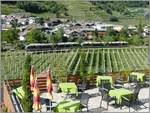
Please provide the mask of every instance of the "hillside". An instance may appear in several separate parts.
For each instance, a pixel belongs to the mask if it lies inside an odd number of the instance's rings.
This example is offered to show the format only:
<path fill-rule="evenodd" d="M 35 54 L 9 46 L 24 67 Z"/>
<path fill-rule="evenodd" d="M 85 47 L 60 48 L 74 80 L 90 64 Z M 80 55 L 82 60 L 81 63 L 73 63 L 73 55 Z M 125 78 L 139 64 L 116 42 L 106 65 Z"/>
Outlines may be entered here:
<path fill-rule="evenodd" d="M 68 11 L 68 14 L 75 19 L 80 20 L 84 20 L 82 21 L 87 20 L 100 20 L 100 17 L 97 15 L 91 10 L 90 9 L 90 8 L 94 8 L 96 7 L 89 2 L 85 1 L 79 1 L 81 2 L 75 1 L 63 1 L 65 2 L 61 2 L 67 7 Z"/>
<path fill-rule="evenodd" d="M 126 25 L 127 23 L 130 24 L 137 25 L 141 19 L 144 24 L 148 23 L 148 20 L 145 19 L 144 14 L 148 9 L 145 5 L 142 5 L 142 7 L 139 7 L 140 4 L 136 5 L 136 3 L 132 2 L 132 5 L 129 5 L 129 2 L 127 5 L 123 5 L 120 7 L 125 7 L 124 10 L 126 11 L 119 11 L 120 9 L 118 8 L 121 3 L 122 2 L 110 3 L 104 3 L 100 2 L 94 3 L 88 1 L 84 1 L 74 0 L 72 1 L 66 1 L 60 2 L 62 1 L 57 2 L 57 4 L 63 4 L 66 9 L 67 9 L 65 13 L 67 13 L 66 15 L 60 16 L 58 17 L 64 18 L 62 17 L 68 16 L 74 20 L 80 20 L 84 21 L 86 20 L 95 21 L 93 20 L 100 21 L 110 23 L 112 23 L 110 20 L 110 18 L 115 17 L 117 17 L 119 21 L 113 22 L 114 23 Z M 2 3 L 1 8 L 2 15 L 3 14 L 8 14 L 20 12 L 25 12 L 25 10 L 23 10 L 17 7 L 17 5 L 15 4 Z M 54 18 L 58 15 L 55 12 L 47 11 L 40 13 L 33 13 L 32 11 L 32 15 L 38 16 L 43 18 L 45 19 Z M 51 3 L 45 2 L 36 2 L 39 4 L 46 5 L 46 7 L 50 7 L 51 5 Z M 59 9 L 61 12 L 61 7 Z M 124 12 L 126 13 L 128 14 L 124 14 Z M 55 10 L 54 8 L 53 10 Z"/>

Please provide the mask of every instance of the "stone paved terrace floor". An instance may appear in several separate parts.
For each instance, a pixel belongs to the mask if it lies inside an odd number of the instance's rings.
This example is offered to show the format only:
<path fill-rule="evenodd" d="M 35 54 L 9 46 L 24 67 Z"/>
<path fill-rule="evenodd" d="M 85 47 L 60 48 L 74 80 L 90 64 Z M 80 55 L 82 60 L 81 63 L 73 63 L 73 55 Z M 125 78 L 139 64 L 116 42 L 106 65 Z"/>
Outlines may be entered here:
<path fill-rule="evenodd" d="M 95 89 L 86 90 L 85 92 L 90 94 L 91 96 L 90 100 L 89 101 L 89 110 L 94 112 L 97 113 L 101 111 L 104 112 L 129 112 L 129 108 L 127 106 L 123 106 L 122 110 L 118 107 L 119 108 L 115 108 L 113 105 L 113 101 L 112 104 L 111 102 L 107 111 L 106 109 L 106 104 L 105 100 L 102 104 L 102 108 L 99 108 L 100 104 L 101 95 L 100 97 L 98 94 L 98 88 L 93 88 Z M 131 108 L 130 112 L 149 112 L 149 88 L 142 88 L 140 91 L 139 96 L 140 102 L 141 100 L 140 105 L 136 105 L 132 107 Z M 65 94 L 61 93 L 53 93 L 54 99 L 54 101 L 59 102 L 63 100 L 62 96 Z M 45 109 L 45 105 L 43 102 L 42 107 L 42 111 L 45 112 L 46 108 Z M 42 97 L 46 96 L 46 93 L 44 93 L 40 95 L 44 96 Z"/>

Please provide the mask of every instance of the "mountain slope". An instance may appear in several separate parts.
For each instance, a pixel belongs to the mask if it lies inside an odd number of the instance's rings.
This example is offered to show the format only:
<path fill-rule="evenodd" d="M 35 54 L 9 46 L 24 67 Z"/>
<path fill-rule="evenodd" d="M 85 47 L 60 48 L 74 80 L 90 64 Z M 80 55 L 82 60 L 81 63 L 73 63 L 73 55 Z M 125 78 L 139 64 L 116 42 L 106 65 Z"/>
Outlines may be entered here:
<path fill-rule="evenodd" d="M 63 1 L 62 3 L 66 6 L 68 10 L 68 14 L 74 18 L 80 20 L 100 20 L 100 17 L 95 14 L 92 10 L 93 9 L 96 7 L 89 2 L 87 1 L 77 1 L 73 0 L 75 1 Z"/>

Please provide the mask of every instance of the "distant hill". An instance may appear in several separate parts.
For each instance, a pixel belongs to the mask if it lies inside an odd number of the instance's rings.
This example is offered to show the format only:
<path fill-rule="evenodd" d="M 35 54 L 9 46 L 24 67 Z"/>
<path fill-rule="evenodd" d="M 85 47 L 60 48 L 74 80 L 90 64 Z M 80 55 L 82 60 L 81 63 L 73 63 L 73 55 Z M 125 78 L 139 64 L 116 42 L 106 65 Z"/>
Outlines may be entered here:
<path fill-rule="evenodd" d="M 128 1 L 124 2 L 118 1 L 112 2 L 114 1 L 108 2 L 105 1 L 101 2 L 93 2 L 85 1 L 74 0 L 70 1 L 63 1 L 56 2 L 57 4 L 55 5 L 54 3 L 46 1 L 42 2 L 33 2 L 33 5 L 38 6 L 41 12 L 40 13 L 32 12 L 31 13 L 32 15 L 41 17 L 45 19 L 48 19 L 58 17 L 65 18 L 63 17 L 68 17 L 74 19 L 72 20 L 77 20 L 88 21 L 86 20 L 93 21 L 100 21 L 110 23 L 112 23 L 110 20 L 115 17 L 116 19 L 117 17 L 118 21 L 114 21 L 113 23 L 121 24 L 126 25 L 127 23 L 129 24 L 133 24 L 137 25 L 139 22 L 139 20 L 142 20 L 143 23 L 148 23 L 148 19 L 147 21 L 144 16 L 145 13 L 148 9 L 148 3 L 146 2 L 132 2 Z M 24 9 L 17 6 L 17 2 L 2 2 L 1 6 L 1 10 L 2 14 L 8 14 L 22 12 L 26 12 Z M 31 7 L 27 7 L 28 10 Z M 42 12 L 41 10 L 42 8 Z"/>

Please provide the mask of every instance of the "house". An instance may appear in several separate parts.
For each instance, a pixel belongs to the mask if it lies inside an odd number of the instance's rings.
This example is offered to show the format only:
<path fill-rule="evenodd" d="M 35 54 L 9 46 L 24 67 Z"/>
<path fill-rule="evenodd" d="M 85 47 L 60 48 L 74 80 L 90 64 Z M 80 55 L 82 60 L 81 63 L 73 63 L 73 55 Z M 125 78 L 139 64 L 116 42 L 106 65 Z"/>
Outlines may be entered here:
<path fill-rule="evenodd" d="M 144 27 L 143 30 L 143 36 L 145 37 L 150 35 L 150 26 L 148 25 Z"/>
<path fill-rule="evenodd" d="M 128 31 L 129 30 L 137 32 L 137 27 L 133 26 L 134 25 L 129 25 L 128 27 Z"/>
<path fill-rule="evenodd" d="M 32 24 L 36 22 L 35 18 L 33 17 L 29 17 L 28 22 L 30 24 Z"/>

